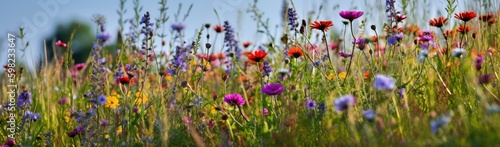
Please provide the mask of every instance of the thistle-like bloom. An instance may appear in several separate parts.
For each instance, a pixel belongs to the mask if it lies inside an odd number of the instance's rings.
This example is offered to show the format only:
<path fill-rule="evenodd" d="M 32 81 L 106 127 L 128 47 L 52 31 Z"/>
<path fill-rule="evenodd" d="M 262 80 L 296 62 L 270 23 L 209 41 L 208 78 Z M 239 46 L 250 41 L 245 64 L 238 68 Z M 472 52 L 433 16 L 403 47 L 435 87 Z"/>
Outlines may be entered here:
<path fill-rule="evenodd" d="M 364 117 L 368 120 L 373 120 L 375 118 L 376 114 L 373 110 L 369 109 L 367 110 L 363 110 L 362 113 Z"/>
<path fill-rule="evenodd" d="M 354 106 L 355 104 L 355 97 L 353 95 L 349 94 L 350 95 L 345 95 L 338 98 L 334 101 L 334 105 L 337 112 L 345 111 L 347 110 L 349 106 Z"/>
<path fill-rule="evenodd" d="M 484 57 L 483 56 L 479 56 L 474 59 L 474 63 L 473 64 L 477 71 L 478 69 L 478 71 L 482 68 L 482 64 L 484 63 Z"/>
<path fill-rule="evenodd" d="M 171 25 L 172 30 L 179 32 L 181 32 L 185 27 L 186 26 L 182 23 L 180 21 L 179 23 L 175 23 Z"/>
<path fill-rule="evenodd" d="M 263 93 L 267 95 L 271 95 L 270 96 L 274 95 L 278 95 L 282 93 L 284 89 L 283 90 L 283 85 L 278 83 L 274 84 L 265 84 L 261 91 Z"/>
<path fill-rule="evenodd" d="M 344 58 L 347 58 L 352 57 L 352 54 L 345 53 L 343 52 L 339 52 L 339 55 Z"/>
<path fill-rule="evenodd" d="M 472 11 L 465 11 L 467 12 L 462 12 L 454 15 L 454 17 L 463 21 L 466 22 L 476 17 L 476 13 Z"/>
<path fill-rule="evenodd" d="M 300 48 L 298 47 L 293 47 L 288 50 L 288 55 L 289 57 L 298 58 L 302 56 L 303 54 Z"/>
<path fill-rule="evenodd" d="M 224 96 L 224 102 L 225 102 L 230 105 L 235 106 L 241 106 L 245 104 L 245 101 L 243 97 L 239 94 L 228 94 Z"/>
<path fill-rule="evenodd" d="M 347 10 L 343 10 L 339 12 L 339 15 L 343 18 L 348 20 L 352 22 L 353 20 L 358 18 L 362 16 L 365 13 L 361 11 L 353 11 Z"/>
<path fill-rule="evenodd" d="M 32 97 L 31 93 L 26 90 L 25 90 L 19 94 L 18 99 L 17 106 L 22 109 L 24 105 L 28 104 L 32 104 L 32 102 L 31 97 Z"/>
<path fill-rule="evenodd" d="M 328 20 L 329 21 L 314 21 L 314 23 L 309 26 L 313 29 L 315 29 L 323 31 L 328 31 L 329 29 L 329 27 L 333 26 L 333 25 L 332 21 Z"/>
<path fill-rule="evenodd" d="M 356 45 L 360 50 L 364 50 L 366 46 L 366 42 L 364 38 L 359 38 L 354 41 L 352 41 L 353 44 L 357 44 Z"/>
<path fill-rule="evenodd" d="M 259 62 L 263 60 L 267 55 L 267 52 L 261 50 L 257 50 L 248 54 L 248 59 L 253 62 Z"/>
<path fill-rule="evenodd" d="M 99 95 L 97 99 L 97 101 L 100 105 L 104 105 L 106 102 L 106 96 L 104 95 Z"/>
<path fill-rule="evenodd" d="M 270 75 L 273 70 L 273 69 L 270 64 L 269 62 L 265 61 L 264 61 L 263 65 L 263 69 L 262 76 L 270 76 Z"/>
<path fill-rule="evenodd" d="M 460 57 L 467 52 L 466 51 L 464 48 L 463 48 L 456 48 L 452 50 L 451 56 L 454 57 Z"/>
<path fill-rule="evenodd" d="M 375 81 L 374 84 L 376 89 L 381 90 L 391 90 L 395 88 L 395 80 L 394 78 L 379 74 L 375 77 Z"/>
<path fill-rule="evenodd" d="M 296 22 L 298 18 L 297 19 L 297 14 L 295 10 L 292 8 L 288 8 L 288 21 L 289 21 L 288 25 L 290 25 L 290 30 L 295 30 L 296 28 L 296 24 L 299 24 Z"/>
<path fill-rule="evenodd" d="M 316 102 L 315 101 L 308 98 L 307 100 L 306 98 L 306 108 L 309 109 L 314 109 L 316 106 Z"/>
<path fill-rule="evenodd" d="M 457 28 L 457 32 L 462 33 L 460 34 L 465 34 L 472 30 L 473 29 L 469 26 L 465 25 L 461 25 Z"/>
<path fill-rule="evenodd" d="M 105 32 L 99 32 L 96 37 L 98 40 L 99 44 L 103 44 L 108 41 L 111 37 L 111 35 L 109 33 Z"/>
<path fill-rule="evenodd" d="M 438 17 L 440 18 L 434 18 L 429 21 L 430 26 L 432 26 L 440 28 L 443 26 L 444 26 L 444 25 L 448 19 L 449 18 L 442 17 Z"/>
<path fill-rule="evenodd" d="M 63 47 L 67 47 L 67 44 L 65 43 L 60 40 L 58 40 L 55 44 L 56 46 Z"/>

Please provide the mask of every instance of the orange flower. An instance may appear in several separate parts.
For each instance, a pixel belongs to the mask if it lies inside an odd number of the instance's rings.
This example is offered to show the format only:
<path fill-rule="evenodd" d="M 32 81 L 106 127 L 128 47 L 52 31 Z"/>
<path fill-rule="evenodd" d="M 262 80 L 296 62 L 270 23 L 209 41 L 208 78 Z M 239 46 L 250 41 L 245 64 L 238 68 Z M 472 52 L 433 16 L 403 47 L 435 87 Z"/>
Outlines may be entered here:
<path fill-rule="evenodd" d="M 430 20 L 429 23 L 431 26 L 434 26 L 439 28 L 443 26 L 446 22 L 448 19 L 449 18 L 440 17 L 436 19 L 436 18 Z"/>
<path fill-rule="evenodd" d="M 302 56 L 303 54 L 300 48 L 298 47 L 293 47 L 289 49 L 288 52 L 288 56 L 291 57 L 298 58 Z"/>
<path fill-rule="evenodd" d="M 462 12 L 454 15 L 454 17 L 463 21 L 466 22 L 476 17 L 476 13 L 472 11 L 468 11 L 466 12 Z"/>
<path fill-rule="evenodd" d="M 216 25 L 215 24 L 214 29 L 217 33 L 220 33 L 224 31 L 223 27 L 220 25 Z"/>
<path fill-rule="evenodd" d="M 249 57 L 250 61 L 256 62 L 260 62 L 262 60 L 267 56 L 267 52 L 261 50 L 257 50 L 248 54 L 248 59 Z"/>
<path fill-rule="evenodd" d="M 372 41 L 376 43 L 377 41 L 378 43 L 378 37 L 376 36 L 371 36 Z"/>
<path fill-rule="evenodd" d="M 364 79 L 368 79 L 370 76 L 370 71 L 368 71 L 364 72 L 363 76 L 364 74 Z"/>
<path fill-rule="evenodd" d="M 471 30 L 473 29 L 469 26 L 465 25 L 462 25 L 457 28 L 457 32 L 461 32 L 459 33 L 463 34 L 467 33 Z"/>
<path fill-rule="evenodd" d="M 453 30 L 446 30 L 443 34 L 447 37 L 453 37 L 455 35 L 455 31 Z"/>
<path fill-rule="evenodd" d="M 333 25 L 332 21 L 314 21 L 313 25 L 312 23 L 310 27 L 313 29 L 321 30 L 322 31 L 328 31 L 329 29 L 329 27 L 333 26 Z"/>
<path fill-rule="evenodd" d="M 251 45 L 251 42 L 248 41 L 243 43 L 243 47 L 246 48 Z"/>

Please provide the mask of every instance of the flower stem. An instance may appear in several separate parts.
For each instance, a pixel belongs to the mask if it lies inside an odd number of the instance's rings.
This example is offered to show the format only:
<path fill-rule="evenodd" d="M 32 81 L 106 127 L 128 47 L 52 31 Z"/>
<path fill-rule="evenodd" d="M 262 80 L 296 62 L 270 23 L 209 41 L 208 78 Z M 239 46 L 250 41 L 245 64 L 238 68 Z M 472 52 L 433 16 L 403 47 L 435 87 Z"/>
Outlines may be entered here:
<path fill-rule="evenodd" d="M 346 74 L 346 78 L 345 78 L 343 83 L 345 83 L 350 72 L 351 67 L 352 63 L 352 60 L 354 55 L 355 45 L 356 44 L 353 44 L 352 48 L 351 55 L 348 67 Z M 354 40 L 354 43 L 355 43 L 356 41 L 356 37 L 354 35 L 352 27 L 352 21 L 350 21 L 350 26 L 351 34 Z"/>

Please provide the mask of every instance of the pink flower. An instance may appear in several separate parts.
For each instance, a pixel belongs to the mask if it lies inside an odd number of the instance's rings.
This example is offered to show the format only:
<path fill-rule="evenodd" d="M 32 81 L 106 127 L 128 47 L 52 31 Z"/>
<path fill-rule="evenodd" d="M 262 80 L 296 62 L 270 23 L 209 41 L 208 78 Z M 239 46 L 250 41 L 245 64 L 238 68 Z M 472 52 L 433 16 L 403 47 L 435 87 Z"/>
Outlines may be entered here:
<path fill-rule="evenodd" d="M 60 47 L 67 47 L 67 44 L 59 40 L 54 44 Z"/>
<path fill-rule="evenodd" d="M 362 16 L 365 13 L 361 11 L 355 11 L 343 10 L 339 12 L 339 14 L 342 18 L 347 19 L 350 21 L 354 21 L 353 20 L 358 18 Z"/>

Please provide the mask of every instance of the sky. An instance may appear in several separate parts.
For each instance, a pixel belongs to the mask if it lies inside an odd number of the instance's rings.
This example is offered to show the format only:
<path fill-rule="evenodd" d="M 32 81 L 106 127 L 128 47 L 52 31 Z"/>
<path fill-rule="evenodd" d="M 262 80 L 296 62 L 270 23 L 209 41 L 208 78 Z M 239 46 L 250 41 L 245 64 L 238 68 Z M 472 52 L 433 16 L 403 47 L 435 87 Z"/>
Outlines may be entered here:
<path fill-rule="evenodd" d="M 105 16 L 107 20 L 106 27 L 110 34 L 115 34 L 119 28 L 118 23 L 118 15 L 116 12 L 119 8 L 119 0 L 15 0 L 9 0 L 0 5 L 2 23 L 0 23 L 0 33 L 5 35 L 0 35 L 0 43 L 1 49 L 0 65 L 6 64 L 7 33 L 19 34 L 19 27 L 24 26 L 27 34 L 25 40 L 30 42 L 30 46 L 22 53 L 19 50 L 21 43 L 17 41 L 17 62 L 23 62 L 34 63 L 42 53 L 38 51 L 43 47 L 43 39 L 56 29 L 56 24 L 78 20 L 92 24 L 95 28 L 95 24 L 91 20 L 93 14 L 101 14 Z M 267 42 L 266 37 L 261 34 L 256 34 L 256 22 L 251 18 L 252 14 L 246 11 L 253 2 L 252 0 L 167 0 L 168 8 L 167 14 L 171 17 L 166 24 L 169 30 L 171 24 L 176 23 L 173 15 L 177 10 L 180 2 L 183 6 L 181 13 L 181 18 L 185 13 L 190 4 L 194 4 L 188 18 L 183 22 L 186 26 L 185 33 L 188 40 L 194 40 L 193 36 L 198 28 L 205 23 L 218 24 L 227 19 L 235 28 L 240 42 L 249 41 L 253 42 L 257 44 Z M 380 12 L 385 11 L 375 7 L 384 8 L 385 0 L 292 0 L 300 19 L 306 18 L 309 11 L 318 9 L 321 4 L 324 7 L 318 20 L 332 20 L 335 25 L 333 29 L 339 30 L 342 29 L 342 20 L 338 14 L 339 10 L 367 10 L 367 7 Z M 263 18 L 269 18 L 271 33 L 279 32 L 274 28 L 282 23 L 281 13 L 284 1 L 282 0 L 260 0 L 257 6 L 263 14 Z M 159 16 L 159 10 L 158 0 L 141 0 L 140 3 L 143 7 L 143 13 L 148 10 L 154 19 Z M 374 22 L 381 23 L 380 18 L 386 14 L 379 15 L 365 11 L 365 16 L 368 21 L 368 27 L 370 22 Z M 127 12 L 124 18 L 132 18 L 134 17 L 132 0 L 127 0 L 126 6 Z M 445 0 L 441 0 L 438 2 L 433 2 L 431 7 L 438 7 L 444 5 Z M 219 13 L 219 20 L 214 12 L 214 8 Z M 25 54 L 22 58 L 20 54 Z M 115 39 L 113 35 L 111 40 Z"/>

